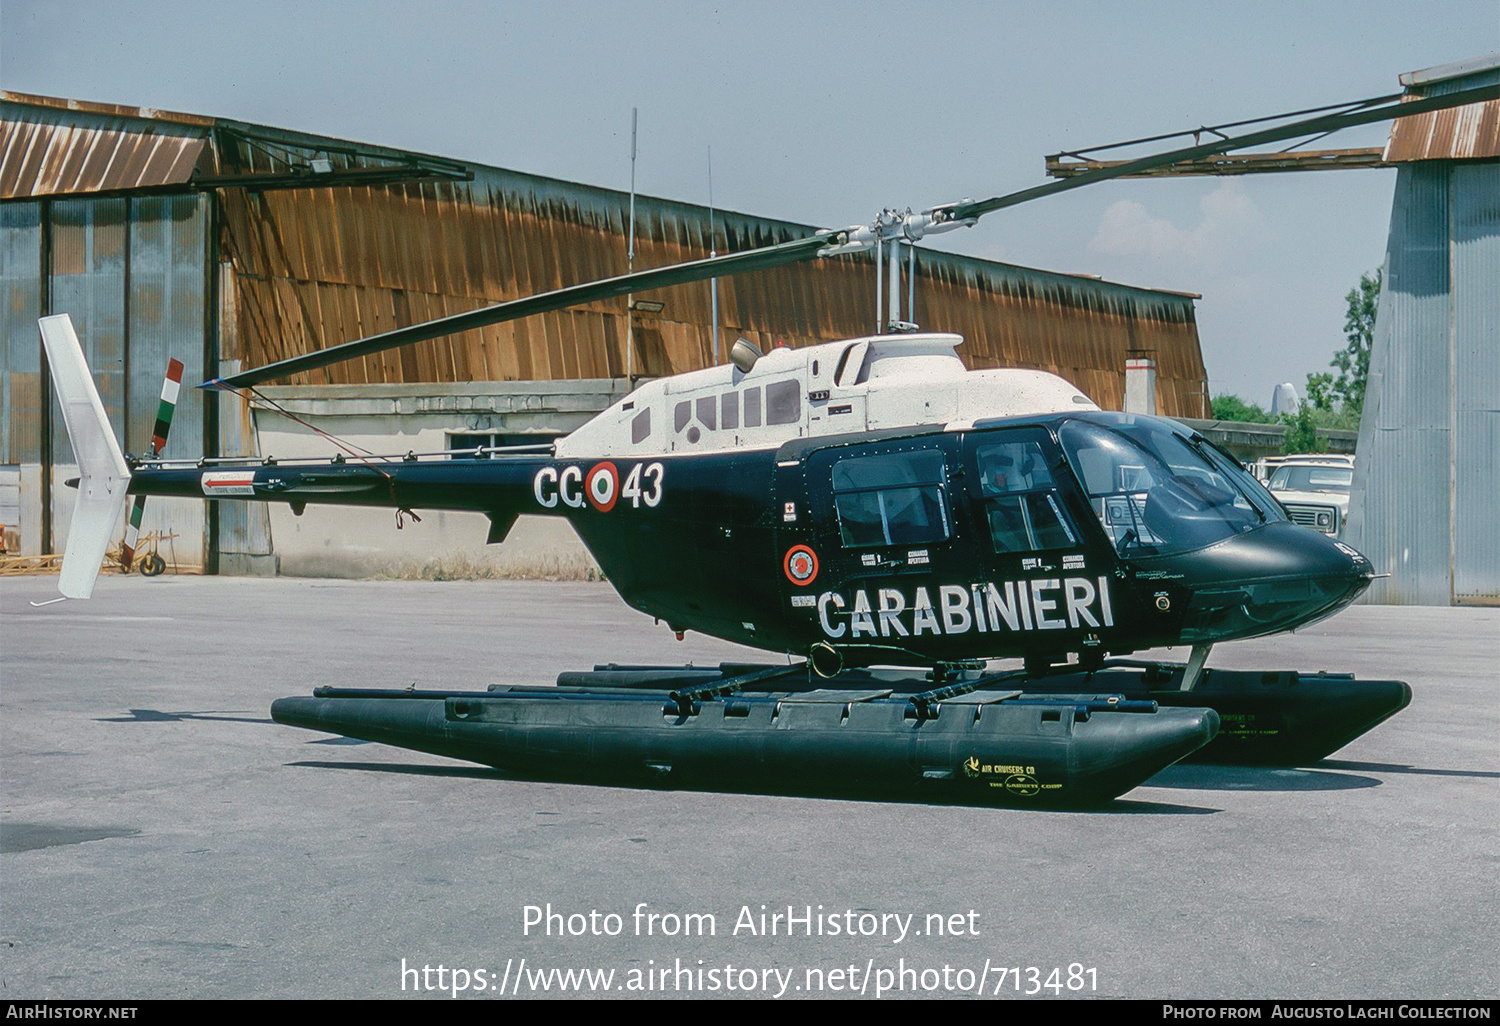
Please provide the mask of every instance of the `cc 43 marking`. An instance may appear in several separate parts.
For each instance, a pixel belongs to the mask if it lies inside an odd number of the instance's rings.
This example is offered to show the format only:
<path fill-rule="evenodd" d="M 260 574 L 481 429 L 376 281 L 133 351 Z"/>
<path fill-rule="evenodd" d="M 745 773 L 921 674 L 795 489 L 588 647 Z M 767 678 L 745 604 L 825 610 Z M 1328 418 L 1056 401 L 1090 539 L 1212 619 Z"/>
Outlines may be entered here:
<path fill-rule="evenodd" d="M 538 504 L 545 508 L 556 508 L 560 502 L 565 506 L 582 509 L 588 503 L 601 512 L 610 512 L 621 498 L 628 501 L 634 509 L 643 505 L 654 509 L 663 497 L 662 485 L 664 470 L 662 463 L 635 464 L 621 484 L 619 470 L 613 461 L 604 461 L 587 468 L 577 465 L 541 467 L 533 478 L 533 493 Z"/>

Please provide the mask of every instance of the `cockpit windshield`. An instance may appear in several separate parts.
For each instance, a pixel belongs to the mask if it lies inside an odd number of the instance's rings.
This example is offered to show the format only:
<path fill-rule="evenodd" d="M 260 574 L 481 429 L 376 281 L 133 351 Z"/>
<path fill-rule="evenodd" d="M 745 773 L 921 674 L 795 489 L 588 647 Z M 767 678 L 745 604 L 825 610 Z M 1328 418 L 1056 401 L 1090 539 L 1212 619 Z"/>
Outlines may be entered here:
<path fill-rule="evenodd" d="M 1250 474 L 1210 444 L 1175 430 L 1165 421 L 1129 415 L 1116 415 L 1106 418 L 1066 421 L 1059 433 L 1065 452 L 1107 534 L 1121 555 L 1158 555 L 1198 548 L 1285 518 L 1276 502 Z"/>

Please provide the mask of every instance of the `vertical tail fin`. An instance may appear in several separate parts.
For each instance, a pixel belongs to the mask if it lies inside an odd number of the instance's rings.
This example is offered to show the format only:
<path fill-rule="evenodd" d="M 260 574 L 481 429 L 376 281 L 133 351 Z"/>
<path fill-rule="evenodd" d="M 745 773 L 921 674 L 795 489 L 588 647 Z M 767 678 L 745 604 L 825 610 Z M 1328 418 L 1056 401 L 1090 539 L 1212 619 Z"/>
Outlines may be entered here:
<path fill-rule="evenodd" d="M 89 598 L 126 500 L 130 473 L 114 435 L 68 314 L 41 317 L 39 324 L 52 379 L 81 476 L 59 584 L 61 595 L 71 598 Z"/>

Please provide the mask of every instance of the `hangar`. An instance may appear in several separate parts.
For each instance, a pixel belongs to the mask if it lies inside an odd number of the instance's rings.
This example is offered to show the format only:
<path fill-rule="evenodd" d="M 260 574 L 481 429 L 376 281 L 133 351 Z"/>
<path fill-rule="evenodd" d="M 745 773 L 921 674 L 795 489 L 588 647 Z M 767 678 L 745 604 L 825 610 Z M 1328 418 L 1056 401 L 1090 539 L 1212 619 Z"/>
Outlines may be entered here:
<path fill-rule="evenodd" d="M 1371 585 L 1366 602 L 1427 605 L 1500 605 L 1500 100 L 1419 115 L 1395 122 L 1384 155 L 1398 170 L 1361 425 L 1346 539 L 1392 575 Z M 1500 52 L 1488 56 L 1401 75 L 1407 93 L 1429 95 L 1500 83 Z"/>

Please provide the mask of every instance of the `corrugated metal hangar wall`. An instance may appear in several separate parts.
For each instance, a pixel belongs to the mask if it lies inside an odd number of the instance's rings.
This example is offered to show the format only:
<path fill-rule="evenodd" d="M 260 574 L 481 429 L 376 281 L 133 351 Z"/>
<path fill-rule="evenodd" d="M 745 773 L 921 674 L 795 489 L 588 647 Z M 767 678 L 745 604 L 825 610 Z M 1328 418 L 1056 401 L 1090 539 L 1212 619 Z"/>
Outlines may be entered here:
<path fill-rule="evenodd" d="M 1392 132 L 1385 159 L 1400 161 L 1362 421 L 1346 539 L 1392 575 L 1373 584 L 1368 601 L 1418 605 L 1500 604 L 1500 101 L 1400 120 Z M 1404 86 L 1435 93 L 1500 82 L 1500 54 L 1481 60 L 1401 76 Z"/>
<path fill-rule="evenodd" d="M 185 360 L 185 384 L 438 316 L 626 271 L 627 194 L 495 168 L 201 116 L 3 93 L 0 108 L 0 478 L 18 483 L 22 551 L 61 551 L 72 506 L 70 454 L 41 369 L 36 318 L 50 312 L 72 313 L 126 452 L 144 451 L 167 357 Z M 955 331 L 967 338 L 959 352 L 971 367 L 1032 367 L 1060 373 L 1108 408 L 1122 404 L 1126 356 L 1152 356 L 1157 364 L 1157 408 L 1170 416 L 1205 416 L 1207 391 L 1191 296 L 920 250 L 915 315 L 925 329 Z M 592 394 L 611 394 L 625 374 L 656 376 L 702 367 L 713 361 L 709 289 L 706 283 L 636 295 L 661 309 L 627 311 L 625 299 L 600 302 L 454 336 L 311 373 L 274 392 L 281 402 L 301 394 L 339 398 L 439 396 L 423 409 L 464 409 L 470 382 L 591 382 Z M 874 327 L 874 266 L 858 255 L 757 272 L 719 281 L 721 339 L 798 345 L 868 334 Z M 214 567 L 217 551 L 259 554 L 265 547 L 263 515 L 236 505 L 152 501 L 143 529 L 175 532 L 178 559 Z M 708 256 L 709 211 L 701 206 L 638 196 L 636 269 Z M 235 396 L 206 404 L 198 390 L 184 387 L 168 456 L 257 451 L 248 407 Z M 719 210 L 714 219 L 716 250 L 725 253 L 806 236 L 813 227 Z M 516 404 L 524 386 L 511 386 L 503 403 Z"/>
<path fill-rule="evenodd" d="M 19 495 L 13 522 L 5 523 L 24 553 L 60 552 L 65 547 L 74 494 L 63 482 L 76 474 L 66 431 L 43 374 L 36 319 L 46 309 L 71 313 L 108 413 L 127 452 L 147 452 L 168 358 L 181 358 L 190 380 L 202 380 L 206 369 L 207 200 L 200 194 L 75 198 L 0 204 L 0 471 L 15 479 Z M 202 563 L 205 504 L 191 500 L 170 500 L 149 506 L 147 530 L 175 532 L 177 553 L 185 563 Z M 210 431 L 202 392 L 184 389 L 177 412 L 175 432 L 165 451 L 168 456 L 200 456 Z"/>

